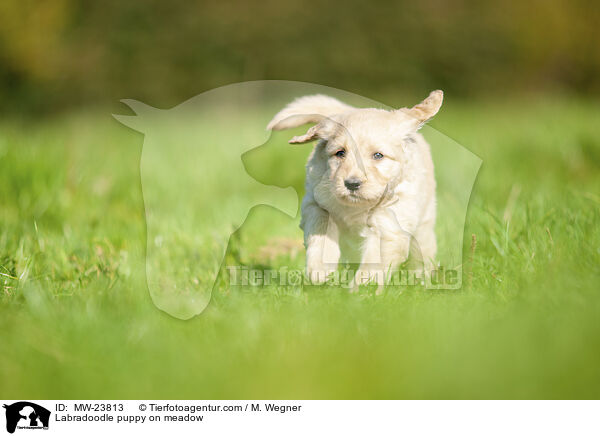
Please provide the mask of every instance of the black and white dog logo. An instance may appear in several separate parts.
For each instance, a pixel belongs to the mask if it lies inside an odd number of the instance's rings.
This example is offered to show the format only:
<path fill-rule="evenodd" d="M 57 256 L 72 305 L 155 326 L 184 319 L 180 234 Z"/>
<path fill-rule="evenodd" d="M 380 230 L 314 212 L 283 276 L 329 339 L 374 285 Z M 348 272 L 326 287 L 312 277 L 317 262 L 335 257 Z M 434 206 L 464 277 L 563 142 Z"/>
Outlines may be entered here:
<path fill-rule="evenodd" d="M 31 402 L 22 401 L 7 405 L 2 405 L 6 410 L 6 428 L 9 433 L 14 433 L 16 429 L 48 429 L 51 412 L 43 407 Z"/>

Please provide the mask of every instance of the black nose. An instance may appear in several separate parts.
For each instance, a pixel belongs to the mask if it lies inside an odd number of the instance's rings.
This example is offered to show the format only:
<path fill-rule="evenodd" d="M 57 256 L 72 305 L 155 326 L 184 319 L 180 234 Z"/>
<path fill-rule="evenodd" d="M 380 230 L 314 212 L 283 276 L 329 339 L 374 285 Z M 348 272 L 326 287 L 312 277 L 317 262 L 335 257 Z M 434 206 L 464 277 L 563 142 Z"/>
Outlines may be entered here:
<path fill-rule="evenodd" d="M 351 191 L 355 191 L 358 190 L 361 185 L 361 181 L 355 178 L 349 178 L 344 181 L 344 183 L 347 189 Z"/>

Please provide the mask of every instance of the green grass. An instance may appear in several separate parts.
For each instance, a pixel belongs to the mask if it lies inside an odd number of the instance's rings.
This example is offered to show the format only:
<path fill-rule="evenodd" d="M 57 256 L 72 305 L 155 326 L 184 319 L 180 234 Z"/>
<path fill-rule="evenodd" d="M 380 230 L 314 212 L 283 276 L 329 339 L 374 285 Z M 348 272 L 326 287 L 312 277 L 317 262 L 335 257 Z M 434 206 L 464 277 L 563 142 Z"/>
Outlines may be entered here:
<path fill-rule="evenodd" d="M 465 285 L 458 291 L 430 291 L 417 287 L 390 290 L 380 297 L 367 290 L 355 295 L 337 288 L 229 288 L 221 276 L 204 313 L 188 322 L 175 319 L 155 308 L 148 293 L 145 274 L 146 228 L 139 165 L 143 136 L 123 127 L 103 113 L 63 116 L 43 121 L 5 121 L 0 124 L 0 394 L 4 398 L 461 398 L 599 398 L 600 388 L 600 107 L 592 103 L 557 100 L 549 101 L 462 105 L 448 102 L 432 125 L 484 159 L 468 210 L 464 244 Z M 282 252 L 266 258 L 259 255 L 272 237 L 300 240 L 297 222 L 268 207 L 256 207 L 230 246 L 226 262 L 300 268 L 304 253 L 295 256 Z M 262 181 L 301 189 L 306 148 L 291 150 L 283 147 L 262 159 L 244 158 L 249 172 Z M 184 251 L 173 253 L 173 262 L 189 262 Z"/>

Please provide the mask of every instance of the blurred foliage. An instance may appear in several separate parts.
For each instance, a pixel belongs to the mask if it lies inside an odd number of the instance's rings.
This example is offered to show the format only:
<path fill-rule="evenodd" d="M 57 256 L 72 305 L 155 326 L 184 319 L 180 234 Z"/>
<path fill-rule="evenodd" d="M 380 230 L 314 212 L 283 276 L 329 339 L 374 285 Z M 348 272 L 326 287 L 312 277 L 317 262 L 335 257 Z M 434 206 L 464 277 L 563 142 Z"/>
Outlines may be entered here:
<path fill-rule="evenodd" d="M 446 2 L 440 0 L 360 2 L 356 0 L 341 2 L 290 2 L 267 0 L 260 2 L 237 2 L 230 0 L 212 2 L 119 0 L 3 0 L 0 4 L 0 108 L 5 111 L 42 112 L 85 104 L 102 104 L 126 97 L 138 98 L 160 107 L 170 106 L 208 89 L 234 82 L 263 79 L 300 80 L 338 87 L 385 101 L 388 95 L 423 92 L 440 87 L 456 96 L 486 96 L 509 92 L 556 91 L 588 95 L 600 92 L 600 50 L 596 48 L 599 37 L 600 7 L 595 0 L 536 0 L 497 2 L 462 0 Z"/>

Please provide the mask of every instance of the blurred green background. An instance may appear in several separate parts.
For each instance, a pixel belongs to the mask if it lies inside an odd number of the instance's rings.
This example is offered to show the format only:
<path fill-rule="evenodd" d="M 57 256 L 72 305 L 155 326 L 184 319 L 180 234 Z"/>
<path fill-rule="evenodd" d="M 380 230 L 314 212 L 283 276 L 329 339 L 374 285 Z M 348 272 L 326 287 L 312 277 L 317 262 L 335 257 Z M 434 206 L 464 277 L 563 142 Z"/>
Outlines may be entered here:
<path fill-rule="evenodd" d="M 169 107 L 209 89 L 234 82 L 265 79 L 298 80 L 333 86 L 391 104 L 397 95 L 425 95 L 430 89 L 441 88 L 451 97 L 491 97 L 548 91 L 587 96 L 600 93 L 599 7 L 595 0 L 536 0 L 497 2 L 466 0 L 378 1 L 370 4 L 355 0 L 340 2 L 289 2 L 270 0 L 259 2 L 240 2 L 225 0 L 216 2 L 160 1 L 7 0 L 0 5 L 0 105 L 3 111 L 53 111 L 80 105 L 114 104 L 123 97 L 136 98 L 158 107 Z"/>
<path fill-rule="evenodd" d="M 599 5 L 595 1 L 449 2 L 276 2 L 236 3 L 228 0 L 210 3 L 135 1 L 6 0 L 0 4 L 0 398 L 70 398 L 599 398 L 600 389 L 600 103 Z M 169 317 L 152 304 L 145 281 L 146 227 L 140 173 L 143 135 L 121 126 L 109 114 L 129 112 L 118 100 L 131 97 L 161 108 L 171 107 L 206 90 L 233 82 L 262 79 L 299 80 L 337 87 L 395 106 L 412 105 L 436 87 L 445 90 L 445 104 L 430 125 L 480 156 L 483 161 L 467 215 L 463 252 L 465 284 L 459 291 L 428 291 L 418 286 L 390 290 L 377 297 L 371 289 L 350 295 L 345 289 L 310 287 L 231 288 L 222 277 L 214 287 L 210 304 L 202 315 L 186 322 Z M 304 258 L 298 221 L 264 206 L 256 209 L 230 242 L 227 263 L 302 269 Z M 249 173 L 260 181 L 286 183 L 302 191 L 304 161 L 311 147 L 290 148 L 284 131 L 273 136 L 272 146 L 242 156 Z M 186 266 L 182 279 L 194 282 L 197 273 L 185 250 L 212 251 L 182 234 L 182 246 L 171 259 Z"/>

